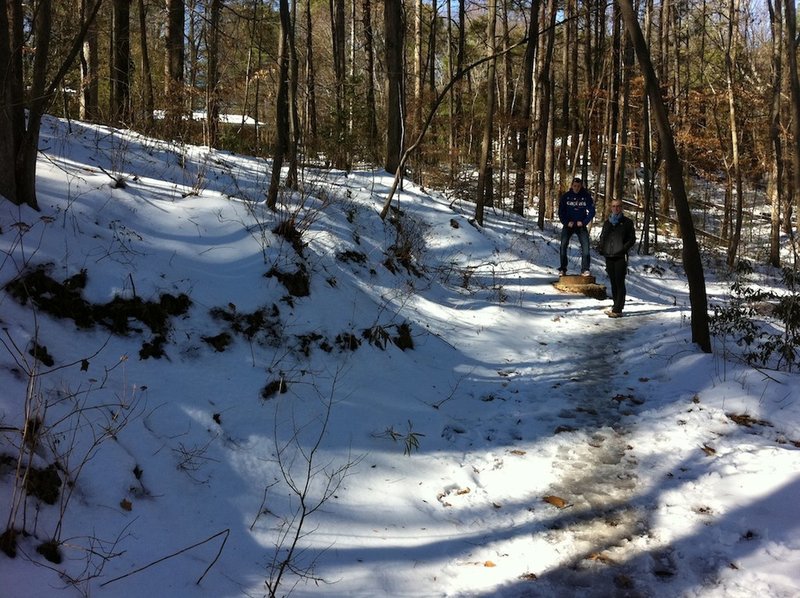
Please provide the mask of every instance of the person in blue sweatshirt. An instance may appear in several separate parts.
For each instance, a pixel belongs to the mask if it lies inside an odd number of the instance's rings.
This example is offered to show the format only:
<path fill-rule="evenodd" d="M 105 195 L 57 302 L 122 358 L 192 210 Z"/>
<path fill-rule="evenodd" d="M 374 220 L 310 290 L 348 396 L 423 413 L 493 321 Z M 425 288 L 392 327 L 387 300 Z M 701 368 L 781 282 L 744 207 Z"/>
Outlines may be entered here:
<path fill-rule="evenodd" d="M 560 260 L 559 275 L 564 276 L 567 272 L 567 256 L 570 239 L 573 234 L 577 234 L 581 248 L 581 275 L 590 277 L 590 244 L 588 227 L 595 215 L 595 207 L 593 199 L 589 191 L 583 185 L 581 177 L 574 177 L 570 189 L 560 197 L 558 212 L 559 218 L 562 224 L 560 252 Z"/>
<path fill-rule="evenodd" d="M 598 243 L 598 251 L 605 257 L 606 269 L 611 285 L 613 304 L 612 308 L 605 312 L 609 317 L 616 318 L 621 317 L 626 297 L 626 290 L 625 279 L 627 272 L 628 253 L 636 241 L 634 226 L 632 220 L 623 214 L 621 201 L 615 198 L 611 203 L 611 212 L 608 218 L 604 223 Z"/>

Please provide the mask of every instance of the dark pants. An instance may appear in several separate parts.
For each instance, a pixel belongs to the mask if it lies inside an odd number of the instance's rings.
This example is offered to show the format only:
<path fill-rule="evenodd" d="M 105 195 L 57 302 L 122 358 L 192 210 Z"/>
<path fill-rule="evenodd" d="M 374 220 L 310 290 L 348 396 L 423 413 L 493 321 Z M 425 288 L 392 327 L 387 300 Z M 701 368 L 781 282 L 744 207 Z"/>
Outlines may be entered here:
<path fill-rule="evenodd" d="M 627 271 L 627 259 L 624 255 L 620 257 L 606 257 L 606 271 L 610 281 L 613 301 L 612 311 L 619 313 L 623 312 L 626 296 L 626 292 L 625 279 Z"/>
<path fill-rule="evenodd" d="M 561 235 L 560 258 L 560 270 L 566 272 L 567 268 L 567 255 L 569 243 L 572 234 L 577 234 L 581 248 L 581 271 L 588 271 L 590 267 L 589 236 L 588 230 L 585 226 L 577 227 L 578 226 L 569 227 L 565 225 L 562 229 Z"/>

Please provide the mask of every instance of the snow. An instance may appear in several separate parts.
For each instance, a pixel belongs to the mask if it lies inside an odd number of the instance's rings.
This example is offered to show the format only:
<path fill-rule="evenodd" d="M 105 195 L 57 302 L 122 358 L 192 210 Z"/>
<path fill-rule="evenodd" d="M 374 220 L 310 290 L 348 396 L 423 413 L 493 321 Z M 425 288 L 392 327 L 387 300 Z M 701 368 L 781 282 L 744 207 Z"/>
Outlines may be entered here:
<path fill-rule="evenodd" d="M 382 171 L 306 171 L 300 192 L 284 192 L 277 213 L 264 207 L 270 162 L 191 146 L 170 144 L 103 127 L 48 119 L 43 129 L 38 188 L 41 213 L 0 202 L 0 316 L 4 349 L 0 351 L 0 515 L 18 530 L 16 559 L 0 554 L 2 596 L 226 597 L 267 595 L 299 524 L 297 550 L 277 586 L 276 596 L 619 596 L 786 597 L 800 594 L 800 392 L 796 374 L 754 369 L 718 345 L 706 355 L 690 341 L 688 291 L 681 268 L 666 256 L 632 256 L 625 318 L 609 320 L 603 312 L 611 302 L 559 292 L 552 285 L 558 260 L 558 234 L 552 222 L 542 232 L 528 219 L 489 209 L 483 229 L 472 222 L 470 205 L 406 183 L 396 198 L 404 240 L 415 258 L 403 265 L 390 248 L 398 243 L 398 227 L 378 216 L 393 179 Z M 82 297 L 92 303 L 185 294 L 192 300 L 187 313 L 171 316 L 163 357 L 140 358 L 139 351 L 155 335 L 136 319 L 125 336 L 100 325 L 82 327 L 12 298 L 5 285 L 27 270 L 45 264 L 57 282 L 87 271 Z M 43 424 L 32 462 L 38 469 L 57 462 L 64 483 L 56 505 L 14 498 L 14 470 L 25 420 L 28 371 L 37 374 L 27 413 L 37 408 Z M 309 296 L 291 296 L 277 274 L 296 273 L 302 265 L 309 276 Z M 727 295 L 728 275 L 708 269 L 709 297 L 716 303 Z M 302 256 L 274 228 L 290 218 L 301 235 Z M 61 564 L 47 561 L 36 548 L 54 537 L 60 544 Z M 54 358 L 50 367 L 34 361 L 28 350 L 34 339 Z M 408 324 L 414 347 L 403 350 L 393 341 Z M 218 351 L 206 339 L 228 332 L 231 343 Z M 596 254 L 592 269 L 601 284 L 608 284 Z M 386 334 L 372 344 L 362 335 L 368 329 Z M 361 343 L 348 350 L 348 334 Z M 244 333 L 257 314 L 257 328 Z"/>

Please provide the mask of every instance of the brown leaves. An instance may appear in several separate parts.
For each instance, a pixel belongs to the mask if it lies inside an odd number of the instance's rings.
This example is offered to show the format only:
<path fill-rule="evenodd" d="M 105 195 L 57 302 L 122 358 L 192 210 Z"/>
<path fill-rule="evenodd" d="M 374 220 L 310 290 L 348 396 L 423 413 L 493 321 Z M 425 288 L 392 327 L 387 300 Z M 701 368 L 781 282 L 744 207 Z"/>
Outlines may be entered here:
<path fill-rule="evenodd" d="M 472 490 L 468 487 L 464 487 L 462 488 L 452 489 L 442 492 L 437 495 L 437 500 L 445 507 L 452 507 L 453 505 L 447 500 L 447 497 L 455 495 L 456 496 L 463 496 L 469 494 Z"/>
<path fill-rule="evenodd" d="M 585 558 L 588 560 L 599 562 L 606 564 L 612 565 L 616 563 L 612 558 L 607 555 L 603 553 L 598 553 L 591 553 Z"/>
<path fill-rule="evenodd" d="M 543 497 L 543 501 L 552 505 L 560 509 L 562 509 L 568 506 L 568 504 L 566 500 L 560 497 L 552 495 L 550 495 Z"/>
<path fill-rule="evenodd" d="M 754 418 L 747 414 L 726 413 L 727 417 L 737 424 L 748 428 L 757 425 L 768 427 L 773 427 L 768 421 Z"/>

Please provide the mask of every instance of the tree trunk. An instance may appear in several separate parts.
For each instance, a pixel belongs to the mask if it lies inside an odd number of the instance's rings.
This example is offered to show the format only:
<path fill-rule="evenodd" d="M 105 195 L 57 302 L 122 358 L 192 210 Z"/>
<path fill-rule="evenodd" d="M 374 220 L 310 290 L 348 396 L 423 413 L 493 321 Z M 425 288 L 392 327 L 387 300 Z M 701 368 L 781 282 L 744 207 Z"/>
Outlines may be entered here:
<path fill-rule="evenodd" d="M 794 200 L 798 203 L 797 210 L 800 211 L 800 77 L 798 73 L 797 54 L 798 44 L 796 18 L 797 20 L 795 0 L 784 0 L 786 35 L 788 51 L 788 59 L 789 83 L 791 95 L 791 117 L 794 146 L 792 154 L 793 178 L 793 183 L 789 188 Z M 787 210 L 784 216 L 786 229 L 791 235 L 791 211 Z"/>
<path fill-rule="evenodd" d="M 316 75 L 314 66 L 313 37 L 313 31 L 311 7 L 312 0 L 307 0 L 306 5 L 306 93 L 307 100 L 306 105 L 306 118 L 308 125 L 308 134 L 306 142 L 311 148 L 316 148 L 318 139 L 318 125 L 316 99 Z"/>
<path fill-rule="evenodd" d="M 433 102 L 436 95 L 437 49 L 438 21 L 438 11 L 437 0 L 431 0 L 431 17 L 426 65 L 427 77 L 427 93 L 431 102 Z"/>
<path fill-rule="evenodd" d="M 658 73 L 658 79 L 666 85 L 669 80 L 670 48 L 671 13 L 671 5 L 674 0 L 662 0 L 660 10 L 659 48 Z M 668 175 L 665 163 L 659 173 L 660 201 L 659 206 L 660 214 L 665 222 L 669 220 L 671 202 Z M 651 106 L 651 110 L 655 110 L 655 106 Z"/>
<path fill-rule="evenodd" d="M 557 10 L 557 0 L 548 0 L 545 11 L 546 25 L 547 32 L 542 44 L 543 49 L 538 78 L 538 86 L 540 90 L 537 125 L 534 137 L 534 165 L 539 177 L 538 182 L 538 217 L 537 224 L 540 229 L 544 229 L 544 225 L 547 212 L 547 184 L 546 177 L 548 128 L 551 117 L 551 95 L 552 85 L 551 72 L 553 67 L 552 60 L 555 38 L 555 22 Z"/>
<path fill-rule="evenodd" d="M 330 8 L 332 43 L 333 61 L 335 85 L 335 101 L 334 136 L 333 161 L 334 167 L 344 170 L 348 168 L 348 153 L 346 127 L 347 120 L 345 111 L 346 101 L 346 75 L 345 52 L 345 7 L 344 0 L 330 0 Z"/>
<path fill-rule="evenodd" d="M 422 120 L 422 95 L 424 75 L 423 54 L 423 0 L 414 0 L 414 30 L 413 75 L 414 86 L 413 89 L 414 94 L 413 107 L 412 134 L 416 134 L 419 130 Z"/>
<path fill-rule="evenodd" d="M 512 146 L 512 109 L 514 102 L 514 86 L 516 82 L 513 71 L 512 56 L 507 50 L 510 45 L 509 16 L 509 10 L 507 4 L 503 3 L 500 7 L 501 42 L 503 57 L 501 61 L 500 76 L 497 86 L 499 93 L 496 112 L 499 118 L 499 125 L 496 129 L 498 149 L 497 156 L 499 163 L 499 184 L 497 196 L 502 199 L 508 197 L 511 172 Z"/>
<path fill-rule="evenodd" d="M 648 99 L 646 95 L 643 99 L 642 134 L 642 140 L 641 161 L 643 165 L 643 177 L 644 209 L 642 229 L 640 239 L 640 246 L 644 254 L 650 254 L 650 233 L 651 227 L 656 231 L 655 220 L 656 214 L 654 192 L 654 170 L 651 166 L 653 151 L 651 137 L 651 118 Z"/>
<path fill-rule="evenodd" d="M 38 210 L 35 181 L 38 152 L 38 142 L 42 118 L 51 99 L 46 93 L 46 80 L 48 65 L 48 54 L 51 40 L 52 22 L 52 0 L 42 0 L 38 5 L 33 27 L 34 35 L 31 45 L 36 48 L 33 60 L 32 75 L 29 92 L 27 125 L 17 152 L 17 177 L 18 191 L 27 204 Z"/>
<path fill-rule="evenodd" d="M 451 185 L 455 182 L 457 175 L 460 144 L 459 126 L 462 114 L 462 104 L 461 93 L 462 85 L 460 73 L 462 72 L 464 61 L 465 35 L 465 0 L 458 0 L 457 39 L 457 44 L 454 48 L 451 31 L 452 27 L 450 11 L 451 3 L 447 1 L 448 21 L 448 47 L 450 80 L 457 82 L 450 87 L 448 96 L 450 109 L 449 114 L 450 118 L 449 127 L 449 157 L 450 166 L 449 173 Z"/>
<path fill-rule="evenodd" d="M 496 60 L 494 57 L 496 53 L 496 0 L 489 0 L 488 4 L 487 25 L 487 55 L 493 58 L 487 61 L 486 92 L 486 113 L 483 132 L 477 188 L 475 220 L 479 225 L 483 225 L 484 219 L 484 207 L 493 205 L 492 195 L 493 157 L 492 149 L 495 102 Z"/>
<path fill-rule="evenodd" d="M 783 85 L 782 66 L 783 28 L 780 5 L 774 7 L 773 0 L 768 0 L 772 38 L 772 101 L 770 107 L 770 138 L 772 143 L 771 196 L 771 216 L 769 264 L 775 267 L 779 267 L 781 263 L 780 252 L 780 209 L 783 199 L 783 154 L 780 117 L 782 83 Z M 775 1 L 780 4 L 780 0 Z"/>
<path fill-rule="evenodd" d="M 516 126 L 514 137 L 516 142 L 515 155 L 516 178 L 513 205 L 513 212 L 523 216 L 528 152 L 528 138 L 531 121 L 531 113 L 533 101 L 533 76 L 536 48 L 538 44 L 538 29 L 540 5 L 540 0 L 532 0 L 530 10 L 528 39 L 525 48 L 524 60 L 522 72 L 522 84 L 523 88 L 521 101 L 515 104 L 515 115 L 513 121 Z"/>
<path fill-rule="evenodd" d="M 362 16 L 364 32 L 364 49 L 366 60 L 366 111 L 368 148 L 370 158 L 377 161 L 378 156 L 377 143 L 379 136 L 377 124 L 377 114 L 375 84 L 375 66 L 374 37 L 372 25 L 372 0 L 362 0 Z"/>
<path fill-rule="evenodd" d="M 32 26 L 33 39 L 26 42 L 22 0 L 12 0 L 4 5 L 0 19 L 2 26 L 0 57 L 1 66 L 0 93 L 6 109 L 0 112 L 0 156 L 8 160 L 0 171 L 0 192 L 9 200 L 18 205 L 26 204 L 35 210 L 39 210 L 36 195 L 36 172 L 39 135 L 42 117 L 50 105 L 57 89 L 80 53 L 86 34 L 98 11 L 102 0 L 97 0 L 88 12 L 79 32 L 72 39 L 64 57 L 57 69 L 51 69 L 48 60 L 51 29 L 52 0 L 43 0 L 39 3 Z M 26 47 L 35 49 L 30 87 L 27 96 L 23 83 L 23 52 Z M 47 82 L 47 74 L 54 71 L 52 78 Z"/>
<path fill-rule="evenodd" d="M 0 195 L 15 203 L 19 203 L 17 190 L 15 161 L 16 151 L 19 141 L 18 137 L 21 133 L 17 130 L 18 120 L 16 116 L 17 111 L 15 104 L 23 99 L 14 93 L 14 82 L 17 75 L 22 73 L 15 72 L 14 64 L 17 53 L 13 44 L 12 23 L 9 19 L 12 15 L 10 5 L 8 10 L 0 10 L 0 104 L 9 108 L 0 111 L 0 163 L 6 166 L 0 169 Z M 19 4 L 22 0 L 16 0 L 12 5 Z"/>
<path fill-rule="evenodd" d="M 618 0 L 623 19 L 644 76 L 646 89 L 651 101 L 665 157 L 666 168 L 673 194 L 683 242 L 683 263 L 687 276 L 690 298 L 692 340 L 705 352 L 711 352 L 711 344 L 709 326 L 708 307 L 703 268 L 683 178 L 682 166 L 676 149 L 665 106 L 661 95 L 660 86 L 651 62 L 648 48 L 641 31 L 637 16 L 632 5 L 632 0 Z"/>
<path fill-rule="evenodd" d="M 188 46 L 185 50 L 185 55 L 187 59 L 185 63 L 185 73 L 184 77 L 187 103 L 187 109 L 190 119 L 193 119 L 197 97 L 195 91 L 198 87 L 197 83 L 200 66 L 200 48 L 202 41 L 202 34 L 208 28 L 204 25 L 198 28 L 201 20 L 197 13 L 199 0 L 184 0 L 188 26 L 184 41 Z"/>
<path fill-rule="evenodd" d="M 619 128 L 620 132 L 620 140 L 616 162 L 615 183 L 615 197 L 621 200 L 625 197 L 626 190 L 628 150 L 630 123 L 630 109 L 631 79 L 635 58 L 629 38 L 625 37 L 623 45 L 623 78 L 621 123 Z"/>
<path fill-rule="evenodd" d="M 295 31 L 297 19 L 296 9 L 297 3 L 292 1 L 291 8 L 289 34 L 288 38 L 289 46 L 289 93 L 288 97 L 290 122 L 290 134 L 288 150 L 288 156 L 289 164 L 286 185 L 293 190 L 298 190 L 299 178 L 298 170 L 299 166 L 299 148 L 301 136 L 301 128 L 298 104 L 299 74 L 299 60 L 297 52 Z"/>
<path fill-rule="evenodd" d="M 289 86 L 290 52 L 289 47 L 290 23 L 288 0 L 279 0 L 280 28 L 278 55 L 279 78 L 276 99 L 276 138 L 270 184 L 267 199 L 267 205 L 270 210 L 276 211 L 282 166 L 288 148 L 290 132 L 289 101 Z"/>
<path fill-rule="evenodd" d="M 392 174 L 396 174 L 403 151 L 403 130 L 402 125 L 403 103 L 403 49 L 402 4 L 401 0 L 384 0 L 384 22 L 387 88 L 386 92 L 387 100 L 387 139 L 385 169 Z"/>
<path fill-rule="evenodd" d="M 619 150 L 619 103 L 621 88 L 621 73 L 622 69 L 620 19 L 618 6 L 613 4 L 612 29 L 612 59 L 611 84 L 609 92 L 608 111 L 608 136 L 606 146 L 608 155 L 607 160 L 605 178 L 605 192 L 602 203 L 597 197 L 598 211 L 603 217 L 607 212 L 606 208 L 615 197 L 615 183 L 614 174 L 616 170 L 617 155 Z"/>
<path fill-rule="evenodd" d="M 222 6 L 222 0 L 211 0 L 207 7 L 208 17 L 206 29 L 207 67 L 206 96 L 205 98 L 206 110 L 207 143 L 209 147 L 216 147 L 218 143 L 220 110 L 218 89 L 219 81 L 219 49 L 220 27 L 220 14 Z"/>
<path fill-rule="evenodd" d="M 113 122 L 118 125 L 130 122 L 130 67 L 131 63 L 130 46 L 130 0 L 114 0 L 112 11 L 112 54 L 111 77 L 111 101 L 110 112 Z"/>
<path fill-rule="evenodd" d="M 143 98 L 144 104 L 143 109 L 145 122 L 148 127 L 152 126 L 154 121 L 154 93 L 149 54 L 148 45 L 146 14 L 144 0 L 138 0 L 138 10 L 140 34 L 141 70 L 141 75 L 143 90 Z"/>
<path fill-rule="evenodd" d="M 167 21 L 166 25 L 165 74 L 164 90 L 165 96 L 165 119 L 169 133 L 173 134 L 177 133 L 184 111 L 183 103 L 184 97 L 183 85 L 184 81 L 184 62 L 185 50 L 184 41 L 185 7 L 183 0 L 166 0 Z"/>
<path fill-rule="evenodd" d="M 643 172 L 644 200 L 645 204 L 640 247 L 644 254 L 651 254 L 651 247 L 656 247 L 658 243 L 658 214 L 655 183 L 661 164 L 660 149 L 653 142 L 652 119 L 649 100 L 646 94 L 643 99 L 642 135 L 643 139 L 642 145 L 641 158 L 643 165 Z M 646 0 L 645 27 L 647 34 L 647 39 L 651 39 L 651 32 L 653 8 L 653 0 Z M 651 229 L 653 233 L 653 239 L 651 245 L 650 235 Z"/>
<path fill-rule="evenodd" d="M 743 216 L 743 190 L 739 151 L 739 139 L 736 104 L 734 90 L 735 68 L 738 52 L 738 42 L 739 4 L 738 0 L 730 0 L 729 5 L 727 45 L 727 51 L 725 55 L 727 93 L 729 122 L 732 154 L 732 165 L 736 197 L 735 206 L 733 231 L 729 243 L 727 255 L 727 263 L 730 268 L 734 267 L 740 242 Z"/>
<path fill-rule="evenodd" d="M 98 52 L 98 38 L 96 22 L 92 20 L 83 44 L 80 63 L 81 69 L 80 119 L 90 121 L 96 119 L 99 114 L 99 82 L 98 71 L 99 67 Z M 88 0 L 80 0 L 81 22 L 85 22 L 88 8 Z"/>

